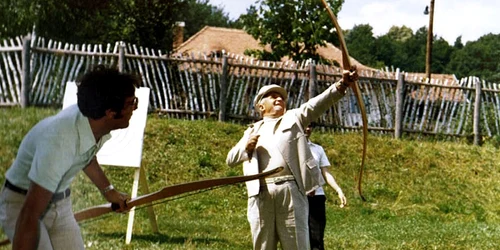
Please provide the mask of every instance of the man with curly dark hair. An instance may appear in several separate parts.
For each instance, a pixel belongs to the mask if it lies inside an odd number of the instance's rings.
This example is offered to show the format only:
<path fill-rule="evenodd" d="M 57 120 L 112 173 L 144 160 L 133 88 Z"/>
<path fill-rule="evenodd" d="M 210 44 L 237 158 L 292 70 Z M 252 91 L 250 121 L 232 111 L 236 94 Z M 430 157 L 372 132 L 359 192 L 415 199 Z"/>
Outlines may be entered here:
<path fill-rule="evenodd" d="M 6 179 L 0 195 L 0 222 L 4 231 L 11 241 L 14 249 L 85 249 L 79 226 L 73 215 L 70 194 L 70 185 L 77 174 L 82 170 L 101 192 L 106 201 L 120 205 L 116 212 L 128 211 L 126 203 L 128 196 L 114 189 L 97 161 L 96 154 L 106 141 L 110 139 L 110 131 L 128 127 L 133 111 L 137 109 L 138 101 L 134 91 L 141 81 L 133 75 L 121 73 L 114 69 L 99 66 L 85 74 L 78 83 L 77 103 L 41 121 L 32 128 L 23 139 L 14 162 L 6 173 Z"/>

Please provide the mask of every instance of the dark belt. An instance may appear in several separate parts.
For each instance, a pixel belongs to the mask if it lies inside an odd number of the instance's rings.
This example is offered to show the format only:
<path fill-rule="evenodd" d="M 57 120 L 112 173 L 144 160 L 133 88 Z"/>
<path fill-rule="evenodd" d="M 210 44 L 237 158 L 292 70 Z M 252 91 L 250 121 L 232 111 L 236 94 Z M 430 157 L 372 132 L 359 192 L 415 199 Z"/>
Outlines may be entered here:
<path fill-rule="evenodd" d="M 62 192 L 61 192 L 53 194 L 51 201 L 53 203 L 54 203 L 61 200 L 66 198 L 69 197 L 71 192 L 69 188 Z M 5 187 L 9 189 L 14 192 L 25 195 L 27 194 L 27 190 L 26 190 L 22 188 L 18 187 L 11 183 L 6 179 L 5 182 Z"/>

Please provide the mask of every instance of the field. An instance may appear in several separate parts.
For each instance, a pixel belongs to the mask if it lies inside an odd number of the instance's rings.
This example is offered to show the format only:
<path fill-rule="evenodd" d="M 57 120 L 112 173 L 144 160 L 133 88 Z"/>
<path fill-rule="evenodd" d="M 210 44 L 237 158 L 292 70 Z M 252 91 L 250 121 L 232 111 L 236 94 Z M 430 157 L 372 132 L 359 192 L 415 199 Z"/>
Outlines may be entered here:
<path fill-rule="evenodd" d="M 336 193 L 327 186 L 327 226 L 325 240 L 327 249 L 500 249 L 500 163 L 499 149 L 489 140 L 481 148 L 460 140 L 447 142 L 424 139 L 409 139 L 395 140 L 388 136 L 369 135 L 366 170 L 363 180 L 363 193 L 367 200 L 363 202 L 357 193 L 355 180 L 360 165 L 362 137 L 360 133 L 337 133 L 316 131 L 312 137 L 313 141 L 323 145 L 333 166 L 331 170 L 348 199 L 348 207 L 339 208 Z M 129 246 L 124 244 L 128 216 L 114 213 L 81 223 L 82 233 L 88 249 L 251 249 L 250 231 L 246 218 L 246 196 L 244 183 L 171 198 L 154 205 L 160 233 L 152 233 L 145 207 L 137 209 L 132 242 Z M 155 191 L 170 185 L 199 180 L 241 175 L 241 167 L 231 168 L 225 165 L 225 157 L 230 148 L 237 142 L 246 126 L 214 121 L 193 121 L 161 118 L 152 113 L 148 118 L 145 135 L 142 165 L 145 169 L 150 190 Z M 0 110 L 0 172 L 4 173 L 14 159 L 18 146 L 24 135 L 37 121 L 58 111 L 51 109 L 31 108 L 25 109 L 9 108 Z M 84 174 L 80 174 L 72 185 L 72 196 L 75 211 L 106 202 Z M 129 168 L 105 166 L 105 170 L 115 186 L 120 190 L 130 193 L 134 170 Z M 0 231 L 0 240 L 6 237 Z M 5 180 L 2 173 L 0 181 Z"/>

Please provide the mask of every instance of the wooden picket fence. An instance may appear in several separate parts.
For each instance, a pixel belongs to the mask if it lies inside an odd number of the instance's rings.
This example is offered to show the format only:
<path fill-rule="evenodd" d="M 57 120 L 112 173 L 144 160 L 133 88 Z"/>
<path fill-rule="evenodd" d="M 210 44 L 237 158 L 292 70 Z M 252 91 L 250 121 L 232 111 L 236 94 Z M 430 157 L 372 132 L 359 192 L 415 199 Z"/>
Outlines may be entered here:
<path fill-rule="evenodd" d="M 336 66 L 318 65 L 311 61 L 297 62 L 275 62 L 259 61 L 231 54 L 219 56 L 201 54 L 182 56 L 121 42 L 113 44 L 87 44 L 77 45 L 58 42 L 39 37 L 28 36 L 5 40 L 0 45 L 0 106 L 42 106 L 61 107 L 66 83 L 77 79 L 94 66 L 100 64 L 117 66 L 122 72 L 132 72 L 140 75 L 144 86 L 151 88 L 149 112 L 157 112 L 170 117 L 190 119 L 209 119 L 229 120 L 246 123 L 259 119 L 253 104 L 253 98 L 260 87 L 270 84 L 282 85 L 289 93 L 288 108 L 296 108 L 340 78 L 342 72 Z M 359 83 L 368 114 L 369 130 L 374 133 L 395 133 L 397 138 L 402 132 L 451 136 L 468 136 L 473 134 L 491 136 L 500 135 L 500 101 L 498 84 L 485 82 L 473 76 L 456 81 L 447 82 L 432 80 L 429 84 L 410 74 L 387 70 L 375 71 L 361 71 Z M 361 118 L 354 94 L 349 90 L 347 95 L 325 113 L 317 122 L 323 126 L 343 131 L 360 130 Z"/>

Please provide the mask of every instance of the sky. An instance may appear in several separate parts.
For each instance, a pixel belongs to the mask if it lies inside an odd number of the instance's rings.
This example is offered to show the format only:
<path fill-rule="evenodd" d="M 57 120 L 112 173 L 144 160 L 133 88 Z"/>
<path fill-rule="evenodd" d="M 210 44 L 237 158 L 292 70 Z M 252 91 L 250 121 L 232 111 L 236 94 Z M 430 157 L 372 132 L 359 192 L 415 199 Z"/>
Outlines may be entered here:
<path fill-rule="evenodd" d="M 462 42 L 475 41 L 484 35 L 491 33 L 496 34 L 500 34 L 500 0 L 434 0 L 434 9 L 433 32 L 435 36 L 441 37 L 447 41 L 450 45 L 453 45 L 457 37 L 462 36 Z M 410 28 L 415 32 L 420 28 L 424 26 L 428 27 L 430 16 L 423 14 L 425 7 L 430 4 L 431 0 L 345 0 L 341 10 L 338 14 L 338 22 L 342 29 L 351 29 L 354 25 L 369 24 L 373 29 L 374 36 L 378 36 L 386 34 L 392 26 L 406 26 Z M 255 4 L 256 0 L 209 0 L 210 4 L 217 6 L 222 7 L 225 13 L 228 13 L 230 18 L 234 20 L 238 18 L 240 14 L 244 14 L 250 5 Z"/>

